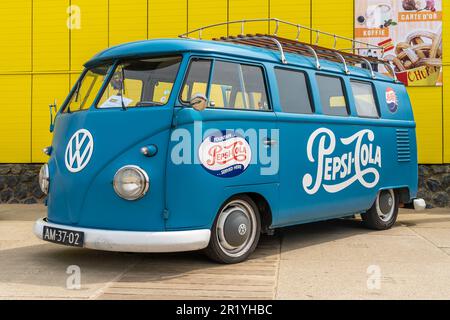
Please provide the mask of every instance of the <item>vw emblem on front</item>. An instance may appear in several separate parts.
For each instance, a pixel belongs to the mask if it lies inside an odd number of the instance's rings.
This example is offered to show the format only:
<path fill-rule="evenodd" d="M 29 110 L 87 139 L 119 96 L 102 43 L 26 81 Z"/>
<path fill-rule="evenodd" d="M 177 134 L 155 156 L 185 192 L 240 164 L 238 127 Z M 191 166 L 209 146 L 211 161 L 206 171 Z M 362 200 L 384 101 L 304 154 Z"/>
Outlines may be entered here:
<path fill-rule="evenodd" d="M 67 169 L 72 173 L 76 173 L 84 169 L 89 162 L 93 152 L 94 144 L 93 138 L 91 134 L 88 130 L 84 129 L 80 129 L 73 134 L 68 143 L 66 148 L 65 155 L 65 164 Z"/>

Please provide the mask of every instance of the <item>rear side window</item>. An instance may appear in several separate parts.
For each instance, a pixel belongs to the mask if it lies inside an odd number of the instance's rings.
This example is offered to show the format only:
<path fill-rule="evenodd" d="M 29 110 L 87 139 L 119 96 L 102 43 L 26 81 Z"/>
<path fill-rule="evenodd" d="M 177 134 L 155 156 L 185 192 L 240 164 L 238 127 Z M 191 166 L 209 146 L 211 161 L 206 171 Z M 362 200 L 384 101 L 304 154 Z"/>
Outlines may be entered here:
<path fill-rule="evenodd" d="M 370 117 L 375 118 L 379 117 L 379 115 L 376 103 L 374 96 L 373 87 L 370 83 L 358 81 L 351 81 L 351 85 L 356 107 L 357 112 L 358 116 L 363 117 Z"/>
<path fill-rule="evenodd" d="M 310 97 L 305 75 L 303 72 L 276 68 L 275 70 L 278 86 L 280 102 L 283 112 L 301 114 L 309 114 L 313 113 Z"/>
<path fill-rule="evenodd" d="M 337 77 L 328 76 L 322 75 L 316 75 L 317 82 L 319 89 L 323 113 L 327 115 L 342 116 L 348 116 L 348 111 L 347 102 L 344 94 L 343 87 L 343 83 L 341 79 Z"/>

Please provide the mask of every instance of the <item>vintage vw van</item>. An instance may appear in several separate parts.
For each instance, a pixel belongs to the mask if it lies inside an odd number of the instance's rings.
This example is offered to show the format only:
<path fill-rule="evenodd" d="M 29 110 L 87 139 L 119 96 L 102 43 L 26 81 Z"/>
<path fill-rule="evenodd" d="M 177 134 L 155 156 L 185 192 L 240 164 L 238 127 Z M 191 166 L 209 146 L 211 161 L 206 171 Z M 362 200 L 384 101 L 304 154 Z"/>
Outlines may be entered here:
<path fill-rule="evenodd" d="M 164 39 L 128 43 L 105 50 L 86 63 L 84 71 L 52 121 L 53 141 L 44 151 L 50 156 L 40 173 L 40 186 L 47 195 L 48 216 L 35 222 L 34 232 L 41 239 L 65 245 L 103 250 L 133 252 L 172 252 L 204 249 L 212 259 L 226 263 L 242 262 L 255 250 L 261 233 L 271 233 L 275 228 L 360 214 L 366 227 L 381 230 L 389 228 L 396 222 L 399 205 L 413 202 L 416 196 L 418 175 L 415 125 L 412 109 L 405 87 L 394 79 L 374 70 L 378 61 L 273 36 L 257 35 L 224 38 L 219 41 L 183 39 Z"/>

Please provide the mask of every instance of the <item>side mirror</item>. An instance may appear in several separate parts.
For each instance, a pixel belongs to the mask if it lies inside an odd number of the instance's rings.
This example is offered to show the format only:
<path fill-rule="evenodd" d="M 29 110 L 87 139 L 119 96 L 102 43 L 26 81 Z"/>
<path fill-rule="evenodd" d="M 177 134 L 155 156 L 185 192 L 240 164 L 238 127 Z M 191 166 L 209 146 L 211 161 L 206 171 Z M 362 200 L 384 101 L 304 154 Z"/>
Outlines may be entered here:
<path fill-rule="evenodd" d="M 50 119 L 50 124 L 49 131 L 52 132 L 53 132 L 54 128 L 55 120 L 57 112 L 57 103 L 55 99 L 54 103 L 49 105 Z M 53 111 L 54 109 L 54 113 Z"/>
<path fill-rule="evenodd" d="M 199 111 L 202 111 L 207 108 L 208 102 L 207 97 L 202 94 L 196 94 L 191 98 L 190 103 L 190 104 L 195 110 Z"/>

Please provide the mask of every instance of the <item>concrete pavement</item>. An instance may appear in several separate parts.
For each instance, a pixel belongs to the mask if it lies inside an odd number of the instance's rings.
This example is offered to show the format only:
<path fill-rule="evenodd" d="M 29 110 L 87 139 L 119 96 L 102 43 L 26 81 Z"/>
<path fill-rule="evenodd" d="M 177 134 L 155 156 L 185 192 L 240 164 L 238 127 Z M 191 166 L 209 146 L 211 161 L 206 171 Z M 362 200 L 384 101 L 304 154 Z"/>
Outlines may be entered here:
<path fill-rule="evenodd" d="M 45 215 L 45 207 L 38 205 L 0 205 L 0 299 L 192 299 L 404 299 L 450 299 L 450 210 L 436 209 L 420 213 L 409 210 L 402 210 L 397 224 L 392 230 L 378 232 L 364 229 L 358 220 L 337 220 L 286 228 L 278 231 L 274 237 L 263 237 L 261 244 L 250 261 L 237 265 L 219 265 L 211 262 L 199 253 L 163 254 L 137 254 L 102 252 L 61 246 L 40 241 L 34 237 L 31 230 L 35 219 Z M 73 273 L 78 267 L 81 275 L 81 289 L 69 289 L 73 282 Z"/>

